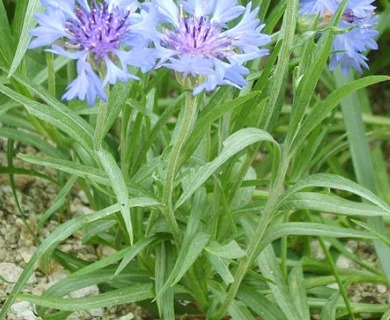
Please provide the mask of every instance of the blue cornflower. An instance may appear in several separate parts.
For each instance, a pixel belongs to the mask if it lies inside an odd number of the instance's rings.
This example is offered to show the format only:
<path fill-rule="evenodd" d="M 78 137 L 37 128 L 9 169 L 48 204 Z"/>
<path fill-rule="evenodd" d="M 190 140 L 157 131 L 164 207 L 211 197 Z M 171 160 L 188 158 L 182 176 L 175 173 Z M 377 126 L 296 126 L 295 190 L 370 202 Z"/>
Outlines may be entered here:
<path fill-rule="evenodd" d="M 377 18 L 374 14 L 375 7 L 371 3 L 375 0 L 350 0 L 347 5 L 338 26 L 341 29 L 346 31 L 336 35 L 333 40 L 332 47 L 333 52 L 330 61 L 330 71 L 339 65 L 344 73 L 348 73 L 349 69 L 353 68 L 359 72 L 362 72 L 362 67 L 367 69 L 369 68 L 366 62 L 368 60 L 362 53 L 368 49 L 374 50 L 378 48 L 377 44 L 374 39 L 378 32 L 373 29 L 377 22 Z M 301 1 L 301 14 L 317 15 L 327 21 L 335 12 L 340 4 L 337 0 L 323 0 L 319 1 L 307 0 Z"/>
<path fill-rule="evenodd" d="M 161 21 L 157 27 L 158 33 L 155 43 L 157 54 L 159 58 L 158 66 L 164 66 L 174 70 L 190 80 L 193 93 L 197 94 L 203 90 L 210 91 L 219 85 L 231 85 L 239 88 L 246 84 L 244 77 L 250 71 L 242 65 L 249 60 L 256 59 L 268 54 L 268 50 L 258 48 L 270 42 L 270 37 L 261 33 L 263 26 L 257 17 L 258 7 L 251 12 L 251 2 L 245 7 L 237 5 L 237 0 L 194 0 L 180 1 L 178 6 L 173 0 L 155 0 L 149 8 L 150 12 L 156 11 Z M 227 23 L 242 16 L 237 24 L 229 29 Z"/>
<path fill-rule="evenodd" d="M 104 101 L 108 100 L 104 88 L 108 83 L 113 85 L 117 81 L 125 81 L 138 78 L 134 75 L 128 72 L 128 66 L 140 67 L 144 72 L 152 68 L 155 63 L 151 49 L 147 48 L 148 42 L 148 29 L 152 30 L 150 21 L 144 18 L 143 12 L 137 13 L 139 6 L 137 0 L 106 0 L 100 3 L 95 0 L 90 4 L 85 0 L 69 0 L 63 1 L 41 0 L 42 4 L 46 9 L 45 13 L 36 13 L 36 19 L 39 25 L 31 31 L 31 35 L 35 36 L 29 47 L 34 48 L 46 46 L 52 46 L 48 51 L 77 60 L 77 77 L 68 87 L 63 99 L 70 100 L 76 98 L 82 100 L 86 99 L 89 105 L 93 105 L 97 96 Z"/>
<path fill-rule="evenodd" d="M 300 10 L 301 14 L 318 15 L 323 18 L 326 14 L 335 12 L 338 6 L 338 1 L 336 0 L 302 0 L 300 6 Z"/>

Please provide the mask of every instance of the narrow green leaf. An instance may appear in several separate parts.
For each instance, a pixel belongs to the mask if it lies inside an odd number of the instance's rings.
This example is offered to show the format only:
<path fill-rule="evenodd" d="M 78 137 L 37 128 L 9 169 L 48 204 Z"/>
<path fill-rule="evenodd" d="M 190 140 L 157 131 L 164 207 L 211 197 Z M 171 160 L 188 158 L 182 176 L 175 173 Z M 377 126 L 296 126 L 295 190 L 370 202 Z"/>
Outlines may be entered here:
<path fill-rule="evenodd" d="M 226 285 L 228 285 L 234 281 L 234 278 L 229 269 L 229 260 L 225 258 L 222 258 L 216 255 L 209 253 L 208 252 L 207 257 L 208 259 L 214 268 L 215 270 L 220 276 Z"/>
<path fill-rule="evenodd" d="M 259 316 L 264 320 L 287 320 L 286 316 L 283 313 L 278 306 L 268 299 L 262 294 L 256 291 L 249 287 L 243 287 L 238 291 L 237 298 L 243 302 Z"/>
<path fill-rule="evenodd" d="M 390 306 L 389 309 L 385 312 L 380 320 L 390 320 Z M 326 320 L 325 318 L 323 319 L 319 319 L 322 320 Z M 333 320 L 332 318 L 331 320 Z"/>
<path fill-rule="evenodd" d="M 229 306 L 228 311 L 229 315 L 231 315 L 232 319 L 235 320 L 245 319 L 246 320 L 256 320 L 256 319 L 246 306 L 245 304 L 240 301 L 235 301 Z"/>
<path fill-rule="evenodd" d="M 222 165 L 233 156 L 250 145 L 262 141 L 267 141 L 277 144 L 270 134 L 262 130 L 254 128 L 245 128 L 236 132 L 226 139 L 223 144 L 224 148 L 219 156 L 199 169 L 196 173 L 189 178 L 185 185 L 183 185 L 184 190 L 175 207 L 176 209 L 182 205 L 204 182 L 208 180 L 213 173 Z"/>
<path fill-rule="evenodd" d="M 302 264 L 300 263 L 291 270 L 288 280 L 289 284 L 289 291 L 293 298 L 294 296 L 293 302 L 296 306 L 296 310 L 300 313 L 302 320 L 311 320 L 310 314 L 310 310 L 308 304 L 305 287 L 302 284 L 304 280 L 303 273 Z"/>
<path fill-rule="evenodd" d="M 92 154 L 91 148 L 93 139 L 92 136 L 92 129 L 89 124 L 80 117 L 72 112 L 63 105 L 56 101 L 49 107 L 28 98 L 5 86 L 0 83 L 0 92 L 23 105 L 31 114 L 42 120 L 47 122 L 66 133 L 81 144 L 84 148 Z"/>
<path fill-rule="evenodd" d="M 283 276 L 278 262 L 277 262 L 275 254 L 271 246 L 267 246 L 262 252 L 257 259 L 257 263 L 259 268 L 264 276 L 271 280 L 268 284 L 271 290 L 274 299 L 277 304 L 282 311 L 285 317 L 289 320 L 302 320 L 300 315 L 293 301 L 296 297 L 291 296 Z"/>
<path fill-rule="evenodd" d="M 18 141 L 22 142 L 26 144 L 34 146 L 43 152 L 50 156 L 61 158 L 67 158 L 68 156 L 64 153 L 36 135 L 32 135 L 31 133 L 27 133 L 17 129 L 9 128 L 3 127 L 5 128 L 0 128 L 0 136 L 1 136 Z"/>
<path fill-rule="evenodd" d="M 295 235 L 320 236 L 328 237 L 347 238 L 371 239 L 375 239 L 376 237 L 368 233 L 362 231 L 345 228 L 331 226 L 319 223 L 299 222 L 289 222 L 287 223 L 281 223 L 271 227 L 267 230 L 266 234 L 263 239 L 260 246 L 261 248 L 265 248 L 269 244 L 278 239 L 284 236 Z"/>
<path fill-rule="evenodd" d="M 289 189 L 283 196 L 280 202 L 281 204 L 293 194 L 303 189 L 315 187 L 333 188 L 335 189 L 347 191 L 357 195 L 379 207 L 385 211 L 390 213 L 390 207 L 383 201 L 377 197 L 374 193 L 370 191 L 366 188 L 352 181 L 347 179 L 340 176 L 329 174 L 314 174 L 316 175 L 309 176 L 302 179 L 296 184 Z"/>
<path fill-rule="evenodd" d="M 138 284 L 140 285 L 135 285 L 128 288 L 123 288 L 93 296 L 89 296 L 84 298 L 63 298 L 44 296 L 20 295 L 19 298 L 41 306 L 60 310 L 73 311 L 86 310 L 107 307 L 111 307 L 117 305 L 129 303 L 134 303 L 154 298 L 153 288 L 152 284 Z"/>
<path fill-rule="evenodd" d="M 28 47 L 31 37 L 29 32 L 33 25 L 34 18 L 34 14 L 40 2 L 39 0 L 28 0 L 26 10 L 23 17 L 16 15 L 15 20 L 21 21 L 23 18 L 23 23 L 22 27 L 20 31 L 19 41 L 17 47 L 16 52 L 11 65 L 9 73 L 9 76 L 12 76 L 22 61 L 24 57 Z"/>
<path fill-rule="evenodd" d="M 71 190 L 76 182 L 77 181 L 77 177 L 75 176 L 71 176 L 66 183 L 57 194 L 52 204 L 49 209 L 47 209 L 43 215 L 41 217 L 38 223 L 38 228 L 42 229 L 45 222 L 49 219 L 51 215 L 61 208 L 64 204 L 65 202 L 65 198 Z"/>
<path fill-rule="evenodd" d="M 133 231 L 132 222 L 130 214 L 130 210 L 128 205 L 129 197 L 126 184 L 124 178 L 120 169 L 117 163 L 111 154 L 105 150 L 101 149 L 96 151 L 96 153 L 104 170 L 109 178 L 110 184 L 115 194 L 121 209 L 120 209 L 126 228 L 130 240 L 131 246 L 133 243 Z"/>
<path fill-rule="evenodd" d="M 90 180 L 102 185 L 106 186 L 110 184 L 110 181 L 106 174 L 103 170 L 93 167 L 65 160 L 49 157 L 43 157 L 31 156 L 22 154 L 18 154 L 19 158 L 27 162 L 39 165 L 50 167 L 65 172 L 75 175 L 84 179 Z M 150 196 L 141 186 L 128 182 L 127 185 L 127 189 L 130 195 L 139 196 Z"/>
<path fill-rule="evenodd" d="M 209 252 L 209 253 L 222 258 L 235 259 L 244 257 L 246 254 L 246 252 L 240 248 L 240 247 L 234 239 L 227 244 L 226 245 L 222 245 L 217 242 L 213 241 L 210 245 L 205 248 L 205 250 Z"/>
<path fill-rule="evenodd" d="M 6 65 L 8 67 L 12 59 L 13 51 L 12 53 L 13 46 L 14 48 L 13 40 L 9 23 L 6 10 L 4 5 L 4 1 L 0 1 L 0 39 L 2 39 L 1 43 L 0 44 L 0 55 L 2 58 L 2 60 Z"/>
<path fill-rule="evenodd" d="M 181 248 L 175 265 L 169 277 L 161 290 L 157 294 L 157 296 L 161 296 L 168 288 L 174 286 L 182 278 L 185 273 L 191 266 L 199 256 L 210 239 L 210 235 L 200 232 L 193 237 L 191 242 Z"/>
<path fill-rule="evenodd" d="M 171 244 L 166 241 L 162 242 L 160 246 L 156 248 L 155 278 L 155 288 L 156 292 L 160 292 L 163 288 L 165 283 L 169 276 L 169 274 L 173 267 L 174 263 L 173 249 Z M 174 299 L 174 288 L 167 288 L 162 295 L 157 295 L 156 300 L 158 307 L 160 315 L 163 319 L 170 320 L 175 320 Z"/>
<path fill-rule="evenodd" d="M 356 202 L 344 199 L 333 195 L 320 193 L 308 192 L 298 192 L 288 197 L 283 203 L 281 207 L 284 210 L 312 210 L 351 216 L 385 216 L 390 214 L 390 212 L 385 210 L 378 206 L 360 202 Z"/>
<path fill-rule="evenodd" d="M 337 291 L 332 295 L 328 301 L 323 307 L 320 315 L 320 319 L 318 320 L 336 320 L 336 316 L 337 304 L 339 299 L 340 293 Z"/>
<path fill-rule="evenodd" d="M 368 86 L 381 82 L 390 80 L 390 77 L 386 76 L 370 76 L 355 80 L 350 82 L 341 87 L 336 89 L 327 96 L 327 98 L 322 101 L 315 106 L 303 123 L 301 128 L 297 132 L 295 135 L 296 138 L 292 145 L 293 150 L 300 146 L 313 129 L 319 125 L 330 113 L 335 107 L 339 105 L 342 100 L 352 93 L 357 91 Z"/>
<path fill-rule="evenodd" d="M 116 271 L 114 276 L 116 276 L 123 271 L 124 268 L 130 263 L 133 258 L 137 256 L 140 252 L 150 245 L 156 239 L 153 237 L 146 237 L 133 245 L 130 250 L 126 253 Z"/>
<path fill-rule="evenodd" d="M 223 91 L 219 89 L 213 98 L 217 101 L 212 100 L 206 107 L 206 108 L 201 111 L 195 124 L 195 127 L 183 149 L 183 159 L 187 159 L 194 151 L 198 146 L 202 138 L 214 121 L 218 119 L 224 115 L 244 105 L 249 103 L 251 100 L 255 99 L 260 95 L 260 91 L 255 91 L 242 96 L 224 103 L 218 103 L 220 98 L 218 94 L 222 95 L 227 94 Z"/>

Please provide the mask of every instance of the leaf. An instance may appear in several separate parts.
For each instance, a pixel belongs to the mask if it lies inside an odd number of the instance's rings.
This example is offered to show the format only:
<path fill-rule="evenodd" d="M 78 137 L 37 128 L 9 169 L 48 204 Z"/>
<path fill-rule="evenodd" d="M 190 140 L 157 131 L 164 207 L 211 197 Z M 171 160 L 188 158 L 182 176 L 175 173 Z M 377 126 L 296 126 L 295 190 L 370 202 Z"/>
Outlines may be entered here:
<path fill-rule="evenodd" d="M 18 9 L 15 15 L 15 20 L 19 22 L 23 20 L 22 28 L 15 33 L 19 35 L 19 40 L 16 51 L 10 69 L 9 73 L 9 77 L 12 76 L 22 61 L 24 57 L 28 47 L 31 37 L 29 31 L 33 24 L 34 18 L 34 14 L 39 4 L 39 0 L 32 0 L 24 1 L 22 0 L 23 4 L 18 7 L 22 9 L 27 1 L 26 12 L 22 12 Z M 20 34 L 17 33 L 20 31 Z"/>
<path fill-rule="evenodd" d="M 268 299 L 262 294 L 249 287 L 242 286 L 238 292 L 237 297 L 239 300 L 243 302 L 259 316 L 265 320 L 287 320 L 286 316 L 282 312 L 278 306 L 272 301 Z"/>
<path fill-rule="evenodd" d="M 128 205 L 129 201 L 129 197 L 126 184 L 124 178 L 120 169 L 113 156 L 105 150 L 101 149 L 95 151 L 99 159 L 101 164 L 109 179 L 111 187 L 115 194 L 118 202 L 120 206 L 120 210 L 123 218 L 130 241 L 131 245 L 133 244 L 133 230 L 129 207 Z"/>
<path fill-rule="evenodd" d="M 299 222 L 289 222 L 287 223 L 281 223 L 271 227 L 268 229 L 261 243 L 260 247 L 265 248 L 269 244 L 278 239 L 284 236 L 294 235 L 317 236 L 344 238 L 376 239 L 376 237 L 368 233 L 362 231 L 345 228 L 331 226 L 319 223 Z"/>
<path fill-rule="evenodd" d="M 226 95 L 226 91 L 222 88 L 215 93 L 212 98 L 209 104 L 201 111 L 195 124 L 194 129 L 183 148 L 183 159 L 189 158 L 190 156 L 198 146 L 202 138 L 214 121 L 218 119 L 224 115 L 240 107 L 245 104 L 248 104 L 251 100 L 256 98 L 260 95 L 260 91 L 255 91 L 242 96 L 224 103 L 220 103 L 220 100 Z"/>
<path fill-rule="evenodd" d="M 390 214 L 390 213 L 375 205 L 347 200 L 333 195 L 310 192 L 300 192 L 293 194 L 283 201 L 281 208 L 283 210 L 312 210 L 351 216 L 385 216 Z"/>
<path fill-rule="evenodd" d="M 250 145 L 262 141 L 267 141 L 277 144 L 270 134 L 260 129 L 252 128 L 245 128 L 234 133 L 224 141 L 223 145 L 224 147 L 219 156 L 199 169 L 196 173 L 188 178 L 184 187 L 183 185 L 184 190 L 175 207 L 175 210 L 182 205 L 204 182 L 208 180 L 213 173 L 230 158 Z"/>
<path fill-rule="evenodd" d="M 8 66 L 10 65 L 9 64 L 12 59 L 13 53 L 12 51 L 14 47 L 13 42 L 13 40 L 9 23 L 6 10 L 4 5 L 4 1 L 3 1 L 1 2 L 0 3 L 0 39 L 2 39 L 0 46 L 0 54 L 3 59 L 1 60 Z"/>
<path fill-rule="evenodd" d="M 337 291 L 332 295 L 322 309 L 319 320 L 336 320 L 336 316 L 337 304 L 339 299 L 340 293 Z"/>
<path fill-rule="evenodd" d="M 88 123 L 80 117 L 72 112 L 57 101 L 51 99 L 51 103 L 50 107 L 44 105 L 33 100 L 29 99 L 13 90 L 1 84 L 0 85 L 0 92 L 23 105 L 29 112 L 38 118 L 49 123 L 59 129 L 66 133 L 81 144 L 90 154 L 93 154 L 91 146 L 92 146 L 93 138 L 92 129 Z"/>
<path fill-rule="evenodd" d="M 229 269 L 229 264 L 228 259 L 220 257 L 210 253 L 208 253 L 207 256 L 208 259 L 214 268 L 215 270 L 220 276 L 226 285 L 228 285 L 234 281 L 234 278 Z"/>
<path fill-rule="evenodd" d="M 240 247 L 234 239 L 227 244 L 226 245 L 222 245 L 215 241 L 213 241 L 210 245 L 205 248 L 205 250 L 209 252 L 209 253 L 222 258 L 235 259 L 244 257 L 246 254 L 246 252 L 240 248 Z"/>
<path fill-rule="evenodd" d="M 172 245 L 167 241 L 161 243 L 160 247 L 156 248 L 155 278 L 155 289 L 157 293 L 162 290 L 171 270 L 172 270 L 174 263 L 174 258 Z M 157 295 L 156 300 L 158 308 L 160 315 L 163 319 L 171 320 L 175 320 L 174 299 L 174 295 L 175 293 L 173 288 L 169 288 L 161 295 Z"/>
<path fill-rule="evenodd" d="M 19 158 L 27 162 L 52 168 L 75 175 L 84 179 L 87 179 L 106 186 L 111 183 L 106 174 L 103 170 L 93 167 L 77 163 L 70 161 L 48 157 L 40 157 L 21 154 L 17 154 Z M 127 183 L 127 188 L 130 195 L 139 196 L 150 196 L 143 188 L 130 182 Z"/>
<path fill-rule="evenodd" d="M 294 297 L 293 302 L 295 304 L 296 308 L 301 315 L 301 320 L 310 320 L 310 310 L 308 304 L 306 292 L 305 288 L 302 284 L 304 280 L 303 274 L 302 264 L 301 262 L 291 270 L 288 280 L 289 284 L 289 291 L 292 297 Z"/>
<path fill-rule="evenodd" d="M 366 188 L 352 181 L 347 179 L 340 176 L 329 174 L 314 174 L 316 175 L 309 176 L 302 179 L 296 184 L 289 189 L 285 193 L 280 201 L 280 205 L 293 194 L 301 190 L 312 187 L 317 187 L 332 188 L 347 191 L 357 195 L 379 207 L 385 211 L 390 213 L 390 207 L 373 193 Z"/>
<path fill-rule="evenodd" d="M 19 298 L 44 307 L 62 310 L 72 311 L 86 310 L 107 307 L 111 307 L 117 305 L 129 303 L 134 303 L 154 298 L 153 285 L 149 283 L 150 284 L 139 284 L 127 288 L 123 288 L 104 293 L 98 295 L 81 298 L 62 298 L 46 296 L 19 295 Z"/>
<path fill-rule="evenodd" d="M 287 287 L 278 262 L 277 262 L 275 254 L 271 246 L 267 246 L 257 258 L 257 263 L 259 268 L 264 276 L 271 280 L 268 284 L 271 290 L 274 299 L 277 304 L 282 311 L 285 317 L 289 320 L 302 320 L 298 310 L 293 302 L 295 297 L 291 296 L 290 292 L 288 287 Z"/>
<path fill-rule="evenodd" d="M 192 240 L 182 247 L 180 251 L 175 265 L 170 275 L 161 290 L 157 293 L 157 297 L 161 296 L 168 288 L 174 286 L 182 278 L 185 273 L 191 266 L 199 256 L 210 239 L 210 235 L 206 234 L 201 231 L 194 236 Z"/>
<path fill-rule="evenodd" d="M 123 258 L 114 275 L 115 276 L 122 272 L 125 267 L 130 263 L 133 258 L 137 256 L 140 252 L 150 245 L 151 243 L 155 241 L 155 237 L 146 237 L 139 241 L 130 248 Z"/>
<path fill-rule="evenodd" d="M 330 113 L 337 105 L 350 94 L 361 89 L 374 84 L 381 82 L 390 80 L 390 77 L 386 76 L 370 76 L 355 80 L 354 80 L 343 86 L 332 91 L 327 97 L 327 98 L 320 102 L 317 106 L 313 108 L 309 115 L 305 120 L 300 128 L 295 135 L 296 138 L 292 145 L 293 150 L 300 146 L 313 129 L 319 125 Z"/>
<path fill-rule="evenodd" d="M 44 214 L 43 213 L 38 223 L 38 228 L 42 229 L 45 222 L 49 219 L 51 215 L 61 208 L 64 204 L 65 202 L 65 198 L 71 190 L 76 182 L 77 181 L 77 177 L 75 176 L 71 176 L 61 190 L 58 192 L 49 209 L 46 210 Z"/>
<path fill-rule="evenodd" d="M 5 128 L 0 128 L 0 136 L 7 137 L 7 138 L 22 142 L 26 144 L 34 146 L 43 152 L 50 156 L 61 158 L 65 158 L 69 157 L 65 153 L 54 147 L 50 144 L 36 135 L 32 135 L 31 133 L 27 133 L 16 129 L 4 127 Z"/>

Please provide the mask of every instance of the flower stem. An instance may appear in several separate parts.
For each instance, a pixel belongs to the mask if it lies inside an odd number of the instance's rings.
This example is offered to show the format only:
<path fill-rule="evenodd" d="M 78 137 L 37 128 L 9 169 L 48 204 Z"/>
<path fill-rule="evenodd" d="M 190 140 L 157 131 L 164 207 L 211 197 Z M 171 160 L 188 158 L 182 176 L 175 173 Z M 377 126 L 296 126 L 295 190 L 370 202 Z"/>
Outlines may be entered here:
<path fill-rule="evenodd" d="M 278 207 L 280 195 L 284 192 L 284 182 L 290 159 L 286 149 L 283 149 L 281 160 L 279 167 L 270 189 L 269 197 L 262 216 L 256 228 L 255 235 L 249 244 L 246 256 L 241 260 L 238 268 L 234 276 L 234 281 L 230 287 L 222 304 L 212 319 L 222 319 L 230 305 L 234 299 L 239 289 L 243 279 L 253 262 L 260 253 L 259 251 L 259 247 L 264 236 L 268 226 L 272 219 Z"/>
<path fill-rule="evenodd" d="M 182 114 L 181 120 L 178 124 L 178 127 L 176 133 L 176 138 L 173 143 L 172 149 L 169 157 L 163 191 L 163 203 L 165 207 L 163 211 L 171 232 L 172 233 L 177 246 L 179 246 L 181 241 L 180 238 L 180 231 L 175 216 L 173 208 L 173 193 L 175 185 L 175 177 L 179 167 L 179 161 L 181 152 L 184 144 L 192 129 L 197 113 L 197 100 L 190 91 L 186 91 L 186 99 L 184 108 L 181 110 Z"/>

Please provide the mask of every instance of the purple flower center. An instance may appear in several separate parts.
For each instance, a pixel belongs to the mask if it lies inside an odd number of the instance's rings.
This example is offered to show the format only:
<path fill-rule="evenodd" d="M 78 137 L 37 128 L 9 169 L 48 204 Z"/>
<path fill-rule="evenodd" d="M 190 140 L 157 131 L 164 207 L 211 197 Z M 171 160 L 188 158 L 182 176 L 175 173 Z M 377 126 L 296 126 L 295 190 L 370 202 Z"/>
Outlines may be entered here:
<path fill-rule="evenodd" d="M 66 31 L 71 37 L 71 41 L 66 43 L 69 48 L 82 50 L 86 50 L 94 54 L 96 59 L 100 59 L 106 56 L 110 53 L 118 49 L 120 45 L 120 41 L 125 35 L 126 30 L 128 26 L 126 22 L 131 12 L 115 7 L 109 11 L 108 8 L 108 4 L 105 2 L 99 5 L 94 0 L 91 10 L 87 11 L 80 7 L 77 7 L 76 12 L 77 20 L 68 20 L 66 24 Z"/>
<path fill-rule="evenodd" d="M 342 19 L 347 22 L 352 23 L 359 19 L 360 18 L 357 18 L 354 14 L 352 10 L 347 8 L 343 14 Z"/>
<path fill-rule="evenodd" d="M 234 54 L 234 48 L 232 44 L 232 40 L 227 36 L 222 33 L 222 29 L 219 23 L 209 21 L 207 17 L 190 17 L 182 16 L 179 22 L 179 27 L 174 30 L 165 29 L 163 32 L 163 36 L 161 42 L 162 46 L 176 51 L 179 55 L 183 54 L 200 55 L 214 58 L 223 59 L 233 54 Z"/>

